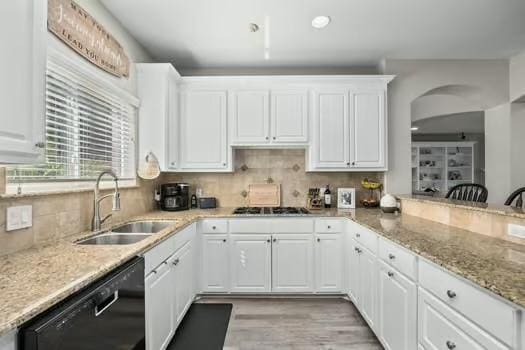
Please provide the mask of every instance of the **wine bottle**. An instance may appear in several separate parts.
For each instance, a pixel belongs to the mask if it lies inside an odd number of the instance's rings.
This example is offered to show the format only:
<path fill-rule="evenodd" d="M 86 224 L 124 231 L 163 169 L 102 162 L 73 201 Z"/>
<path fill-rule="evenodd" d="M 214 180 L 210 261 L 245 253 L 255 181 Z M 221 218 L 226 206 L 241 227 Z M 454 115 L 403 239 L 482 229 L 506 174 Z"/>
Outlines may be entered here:
<path fill-rule="evenodd" d="M 324 198 L 325 208 L 330 208 L 331 206 L 331 192 L 328 184 L 324 193 Z"/>

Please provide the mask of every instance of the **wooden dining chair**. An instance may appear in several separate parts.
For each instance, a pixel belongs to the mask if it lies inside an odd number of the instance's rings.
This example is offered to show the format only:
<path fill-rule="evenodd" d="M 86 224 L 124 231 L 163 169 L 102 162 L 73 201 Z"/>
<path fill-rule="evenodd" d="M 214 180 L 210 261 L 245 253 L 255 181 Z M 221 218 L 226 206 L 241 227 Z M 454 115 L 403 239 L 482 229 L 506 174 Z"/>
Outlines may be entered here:
<path fill-rule="evenodd" d="M 525 192 L 525 187 L 522 187 L 512 193 L 505 202 L 504 204 L 507 206 L 513 206 L 519 208 L 523 208 L 523 195 Z"/>
<path fill-rule="evenodd" d="M 445 198 L 463 201 L 467 201 L 485 203 L 488 197 L 488 191 L 486 187 L 482 185 L 478 184 L 458 184 L 450 189 Z"/>

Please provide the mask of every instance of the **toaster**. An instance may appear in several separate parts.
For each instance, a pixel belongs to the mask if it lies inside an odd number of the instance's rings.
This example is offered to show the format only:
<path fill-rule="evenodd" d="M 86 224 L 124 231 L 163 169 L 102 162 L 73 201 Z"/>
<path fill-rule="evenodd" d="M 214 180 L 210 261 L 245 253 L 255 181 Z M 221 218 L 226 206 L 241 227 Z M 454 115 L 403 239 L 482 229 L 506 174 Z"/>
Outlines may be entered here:
<path fill-rule="evenodd" d="M 217 201 L 215 197 L 202 197 L 200 198 L 199 199 L 199 208 L 202 209 L 209 209 L 216 208 L 217 206 Z"/>

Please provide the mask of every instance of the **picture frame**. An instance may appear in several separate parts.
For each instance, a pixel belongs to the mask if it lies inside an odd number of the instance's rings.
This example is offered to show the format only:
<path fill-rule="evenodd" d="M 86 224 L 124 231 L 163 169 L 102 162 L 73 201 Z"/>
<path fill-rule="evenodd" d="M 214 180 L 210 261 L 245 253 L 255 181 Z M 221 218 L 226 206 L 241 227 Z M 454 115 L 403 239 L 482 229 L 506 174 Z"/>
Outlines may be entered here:
<path fill-rule="evenodd" d="M 338 188 L 337 192 L 338 194 L 337 198 L 338 206 L 339 209 L 355 209 L 356 207 L 356 201 L 355 188 Z"/>

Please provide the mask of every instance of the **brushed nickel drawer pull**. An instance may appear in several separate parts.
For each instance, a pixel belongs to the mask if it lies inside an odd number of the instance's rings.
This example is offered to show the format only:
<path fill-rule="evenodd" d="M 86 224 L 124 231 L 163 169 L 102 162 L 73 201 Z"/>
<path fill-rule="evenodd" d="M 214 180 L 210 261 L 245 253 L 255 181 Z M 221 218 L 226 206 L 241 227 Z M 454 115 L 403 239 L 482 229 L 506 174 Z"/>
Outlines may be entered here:
<path fill-rule="evenodd" d="M 446 344 L 447 348 L 451 350 L 456 348 L 456 344 L 455 343 L 451 341 L 447 341 Z"/>
<path fill-rule="evenodd" d="M 452 299 L 456 297 L 457 295 L 454 291 L 450 290 L 447 290 L 447 296 Z"/>

